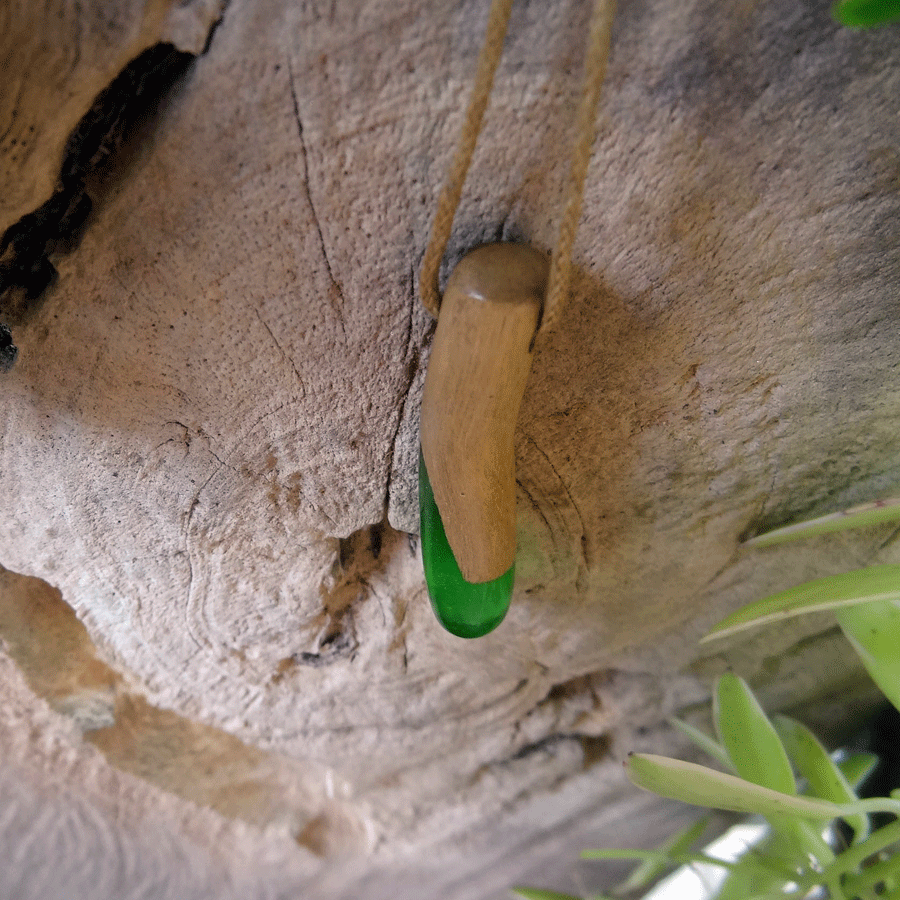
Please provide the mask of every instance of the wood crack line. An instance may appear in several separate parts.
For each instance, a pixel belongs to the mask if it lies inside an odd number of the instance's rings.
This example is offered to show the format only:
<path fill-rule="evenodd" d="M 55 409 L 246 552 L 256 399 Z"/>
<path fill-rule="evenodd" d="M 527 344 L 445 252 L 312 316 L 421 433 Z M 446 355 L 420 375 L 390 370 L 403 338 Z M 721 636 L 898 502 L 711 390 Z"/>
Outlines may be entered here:
<path fill-rule="evenodd" d="M 268 333 L 276 347 L 282 356 L 290 365 L 296 377 L 302 392 L 302 398 L 306 397 L 306 388 L 297 366 L 293 358 L 286 352 L 277 339 L 275 335 L 258 310 L 256 310 L 256 315 L 260 322 Z"/>
<path fill-rule="evenodd" d="M 409 394 L 418 372 L 421 360 L 419 350 L 413 346 L 413 320 L 416 300 L 415 293 L 415 272 L 410 265 L 409 280 L 409 314 L 407 319 L 406 346 L 405 360 L 407 369 L 406 374 L 406 382 L 401 392 L 401 401 L 399 405 L 397 423 L 391 438 L 387 466 L 387 474 L 384 505 L 384 520 L 387 521 L 393 477 L 393 466 L 396 455 L 396 445 L 406 414 L 409 398 Z"/>
<path fill-rule="evenodd" d="M 293 71 L 289 55 L 287 63 L 289 82 L 303 165 L 303 180 L 305 192 L 319 240 L 321 250 L 331 284 L 331 295 L 332 305 L 337 315 L 343 337 L 346 342 L 346 329 L 343 314 L 343 292 L 335 277 L 326 247 L 320 220 L 311 191 L 309 161 Z"/>
<path fill-rule="evenodd" d="M 570 502 L 578 517 L 581 529 L 581 535 L 579 543 L 581 544 L 581 553 L 584 564 L 587 568 L 590 568 L 585 542 L 587 535 L 583 516 L 570 491 L 566 483 L 561 477 L 547 454 L 536 442 L 529 434 L 525 436 L 543 457 L 546 461 L 554 475 L 562 486 Z"/>

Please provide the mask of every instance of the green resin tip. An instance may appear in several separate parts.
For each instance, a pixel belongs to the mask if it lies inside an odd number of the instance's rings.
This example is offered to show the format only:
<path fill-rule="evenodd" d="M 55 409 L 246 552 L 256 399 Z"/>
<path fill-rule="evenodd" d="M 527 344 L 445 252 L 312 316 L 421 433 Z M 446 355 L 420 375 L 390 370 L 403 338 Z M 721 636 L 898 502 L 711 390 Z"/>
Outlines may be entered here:
<path fill-rule="evenodd" d="M 464 579 L 448 541 L 433 493 L 423 457 L 420 450 L 419 471 L 419 496 L 421 541 L 425 578 L 432 607 L 437 619 L 446 630 L 460 638 L 477 638 L 491 632 L 502 622 L 509 608 L 514 580 L 515 565 L 497 579 L 482 583 L 470 583 Z"/>
<path fill-rule="evenodd" d="M 850 27 L 867 28 L 889 23 L 900 19 L 900 0 L 844 0 L 833 5 L 832 10 L 832 16 L 840 23 Z"/>

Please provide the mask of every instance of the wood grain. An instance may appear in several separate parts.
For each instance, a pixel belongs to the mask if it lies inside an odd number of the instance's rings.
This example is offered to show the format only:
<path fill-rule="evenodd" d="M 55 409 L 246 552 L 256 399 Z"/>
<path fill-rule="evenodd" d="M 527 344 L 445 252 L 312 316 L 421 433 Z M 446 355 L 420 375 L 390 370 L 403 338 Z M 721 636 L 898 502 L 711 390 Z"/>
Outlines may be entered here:
<path fill-rule="evenodd" d="M 430 356 L 421 409 L 421 433 L 423 454 L 446 534 L 463 576 L 473 584 L 497 579 L 513 565 L 516 552 L 516 497 L 514 431 L 531 366 L 531 347 L 537 327 L 546 286 L 548 262 L 543 254 L 522 244 L 488 244 L 473 250 L 460 261 L 448 280 Z"/>
<path fill-rule="evenodd" d="M 310 865 L 304 898 L 385 895 L 402 868 L 410 896 L 492 898 L 548 846 L 554 826 L 600 823 L 592 844 L 614 842 L 617 828 L 600 814 L 623 784 L 614 758 L 586 766 L 600 738 L 618 749 L 649 749 L 637 730 L 705 697 L 707 679 L 728 665 L 762 686 L 775 709 L 832 689 L 841 697 L 838 649 L 798 665 L 822 621 L 764 634 L 698 664 L 695 638 L 742 603 L 805 579 L 894 558 L 897 547 L 880 531 L 751 554 L 738 546 L 744 534 L 900 491 L 900 395 L 897 391 L 900 187 L 900 47 L 891 28 L 861 34 L 838 28 L 816 4 L 638 0 L 621 5 L 578 237 L 570 302 L 558 328 L 537 345 L 516 431 L 517 593 L 503 626 L 474 644 L 444 634 L 430 612 L 415 541 L 419 411 L 432 334 L 413 287 L 469 90 L 487 9 L 481 0 L 232 0 L 207 49 L 149 118 L 132 158 L 97 205 L 79 246 L 53 260 L 60 277 L 14 334 L 20 357 L 0 382 L 0 565 L 51 583 L 85 626 L 99 656 L 153 706 L 228 733 L 246 745 L 338 772 L 351 788 L 347 801 L 371 824 L 374 849 L 338 871 Z M 555 241 L 589 8 L 582 0 L 515 4 L 503 57 L 447 253 L 447 269 L 473 245 L 520 239 L 547 253 Z M 55 30 L 54 9 L 22 2 L 13 35 L 0 26 L 7 68 L 0 135 L 25 120 L 60 137 L 14 162 L 4 149 L 2 176 L 36 185 L 80 112 L 64 105 L 66 64 L 82 110 L 130 57 L 143 6 L 129 6 L 127 34 L 103 30 L 105 3 L 74 3 L 107 38 L 75 63 L 71 40 Z M 131 823 L 152 815 L 152 795 L 127 789 L 105 769 L 112 807 Z M 31 748 L 25 712 L 0 737 Z M 197 835 L 214 848 L 216 819 L 198 818 Z M 105 72 L 82 91 L 81 65 Z M 50 754 L 34 778 L 52 779 L 57 760 Z"/>

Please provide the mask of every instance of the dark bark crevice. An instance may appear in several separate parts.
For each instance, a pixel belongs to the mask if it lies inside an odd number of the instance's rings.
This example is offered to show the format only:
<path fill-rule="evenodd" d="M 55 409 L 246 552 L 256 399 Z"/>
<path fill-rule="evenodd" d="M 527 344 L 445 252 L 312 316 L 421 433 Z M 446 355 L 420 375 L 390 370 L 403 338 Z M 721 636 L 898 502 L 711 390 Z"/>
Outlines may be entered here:
<path fill-rule="evenodd" d="M 92 209 L 102 201 L 111 184 L 124 173 L 133 154 L 124 151 L 144 126 L 155 117 L 161 101 L 184 75 L 195 56 L 180 50 L 170 43 L 156 43 L 134 58 L 98 96 L 67 139 L 56 191 L 46 202 L 8 227 L 0 239 L 0 322 L 14 326 L 24 324 L 39 307 L 40 301 L 57 276 L 53 259 L 76 248 L 89 221 Z M 8 327 L 5 333 L 0 333 L 0 371 L 8 371 L 14 363 L 16 353 Z"/>

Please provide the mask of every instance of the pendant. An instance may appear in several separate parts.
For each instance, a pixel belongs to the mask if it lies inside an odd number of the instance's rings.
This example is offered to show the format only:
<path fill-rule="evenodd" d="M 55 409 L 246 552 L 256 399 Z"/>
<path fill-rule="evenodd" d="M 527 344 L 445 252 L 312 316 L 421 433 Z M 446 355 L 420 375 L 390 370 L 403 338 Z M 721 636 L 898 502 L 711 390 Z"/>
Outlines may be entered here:
<path fill-rule="evenodd" d="M 498 626 L 506 614 L 512 595 L 516 546 L 516 510 L 514 432 L 531 365 L 531 347 L 537 328 L 546 287 L 548 264 L 545 255 L 525 245 L 493 244 L 476 248 L 460 261 L 447 282 L 428 367 L 421 410 L 420 510 L 423 560 L 430 600 L 438 619 L 450 632 L 462 637 L 480 637 Z"/>
<path fill-rule="evenodd" d="M 420 452 L 419 469 L 419 500 L 422 554 L 427 588 L 435 616 L 445 629 L 458 637 L 473 638 L 487 634 L 501 623 L 509 608 L 514 580 L 514 564 L 499 578 L 479 583 L 465 581 L 450 546 L 432 490 L 424 459 Z"/>

